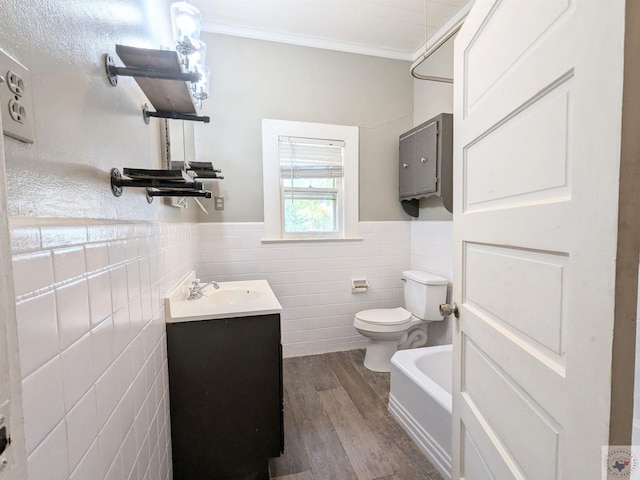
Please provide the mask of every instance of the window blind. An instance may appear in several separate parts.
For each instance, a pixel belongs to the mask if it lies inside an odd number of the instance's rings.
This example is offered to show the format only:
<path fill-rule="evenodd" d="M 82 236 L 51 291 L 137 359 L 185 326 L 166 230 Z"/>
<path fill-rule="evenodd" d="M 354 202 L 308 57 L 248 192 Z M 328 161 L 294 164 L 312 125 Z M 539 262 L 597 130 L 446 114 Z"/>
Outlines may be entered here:
<path fill-rule="evenodd" d="M 279 149 L 280 173 L 282 178 L 313 178 L 342 177 L 344 173 L 343 164 L 343 153 L 344 141 L 319 139 L 279 136 Z"/>

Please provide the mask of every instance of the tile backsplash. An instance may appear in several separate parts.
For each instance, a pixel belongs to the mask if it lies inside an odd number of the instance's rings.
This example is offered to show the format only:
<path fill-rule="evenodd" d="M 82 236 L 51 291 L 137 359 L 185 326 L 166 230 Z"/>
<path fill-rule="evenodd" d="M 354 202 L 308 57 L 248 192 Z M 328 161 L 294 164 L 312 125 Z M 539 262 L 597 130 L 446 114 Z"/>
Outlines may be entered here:
<path fill-rule="evenodd" d="M 295 356 L 364 347 L 366 340 L 353 329 L 353 316 L 357 311 L 375 308 L 390 308 L 403 305 L 403 285 L 400 279 L 403 271 L 411 267 L 411 222 L 360 222 L 358 231 L 363 240 L 289 243 L 261 243 L 265 228 L 262 223 L 199 223 L 199 274 L 202 280 L 232 281 L 266 278 L 283 307 L 282 320 L 283 351 L 285 356 Z M 366 293 L 351 294 L 351 280 L 366 277 L 370 286 Z"/>
<path fill-rule="evenodd" d="M 169 288 L 195 267 L 193 253 L 197 227 L 193 225 L 165 224 L 31 225 L 26 219 L 12 219 L 12 243 L 20 358 L 23 381 L 23 399 L 29 480 L 166 480 L 171 478 L 171 464 L 168 386 L 163 298 Z"/>

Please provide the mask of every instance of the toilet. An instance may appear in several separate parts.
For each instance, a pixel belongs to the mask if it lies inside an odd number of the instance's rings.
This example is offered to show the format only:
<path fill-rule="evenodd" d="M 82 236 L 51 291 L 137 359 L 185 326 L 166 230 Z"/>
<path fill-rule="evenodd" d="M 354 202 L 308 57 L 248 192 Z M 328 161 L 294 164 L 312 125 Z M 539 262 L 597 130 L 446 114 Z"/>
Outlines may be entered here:
<path fill-rule="evenodd" d="M 398 348 L 413 348 L 426 345 L 427 341 L 426 325 L 433 321 L 440 321 L 444 319 L 439 311 L 439 306 L 446 302 L 448 279 L 431 273 L 415 270 L 403 271 L 405 308 L 363 310 L 355 314 L 354 326 L 359 333 L 368 338 L 364 364 L 369 370 L 380 372 L 389 372 L 391 368 L 391 358 Z"/>

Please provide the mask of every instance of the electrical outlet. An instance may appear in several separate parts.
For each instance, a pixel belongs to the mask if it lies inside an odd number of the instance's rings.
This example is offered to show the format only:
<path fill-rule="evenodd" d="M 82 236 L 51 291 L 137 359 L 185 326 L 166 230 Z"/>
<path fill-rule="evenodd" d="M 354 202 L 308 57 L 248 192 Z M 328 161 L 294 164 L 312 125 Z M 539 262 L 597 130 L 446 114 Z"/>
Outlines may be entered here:
<path fill-rule="evenodd" d="M 9 88 L 15 95 L 22 96 L 24 92 L 24 81 L 20 75 L 10 70 L 7 74 L 6 78 L 7 84 Z"/>
<path fill-rule="evenodd" d="M 0 50 L 0 107 L 2 118 L 2 125 L 4 134 L 26 143 L 35 143 L 35 119 L 32 98 L 32 87 L 28 69 Z"/>
<path fill-rule="evenodd" d="M 11 99 L 9 103 L 9 111 L 12 119 L 17 122 L 23 124 L 25 121 L 26 114 L 26 110 L 19 100 Z"/>
<path fill-rule="evenodd" d="M 214 196 L 215 204 L 215 210 L 224 210 L 224 197 Z"/>

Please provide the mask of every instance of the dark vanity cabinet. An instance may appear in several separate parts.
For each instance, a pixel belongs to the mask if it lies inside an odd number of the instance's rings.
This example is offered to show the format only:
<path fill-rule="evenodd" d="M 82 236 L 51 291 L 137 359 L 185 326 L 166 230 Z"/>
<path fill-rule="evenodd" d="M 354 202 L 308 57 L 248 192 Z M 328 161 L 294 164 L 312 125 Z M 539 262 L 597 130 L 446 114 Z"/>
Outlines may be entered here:
<path fill-rule="evenodd" d="M 282 366 L 282 354 L 279 313 L 235 318 L 168 323 L 167 332 L 173 474 L 174 480 L 268 480 L 268 458 L 280 456 L 284 446 Z"/>
<path fill-rule="evenodd" d="M 413 216 L 417 216 L 419 199 L 434 195 L 442 197 L 444 205 L 447 210 L 452 211 L 452 177 L 453 127 L 452 115 L 443 113 L 416 127 L 400 136 L 399 141 L 399 197 L 406 212 Z"/>

